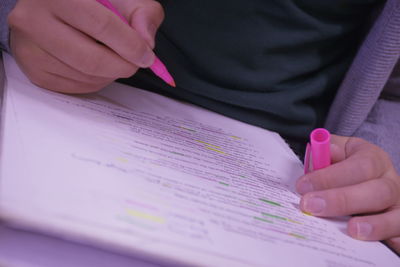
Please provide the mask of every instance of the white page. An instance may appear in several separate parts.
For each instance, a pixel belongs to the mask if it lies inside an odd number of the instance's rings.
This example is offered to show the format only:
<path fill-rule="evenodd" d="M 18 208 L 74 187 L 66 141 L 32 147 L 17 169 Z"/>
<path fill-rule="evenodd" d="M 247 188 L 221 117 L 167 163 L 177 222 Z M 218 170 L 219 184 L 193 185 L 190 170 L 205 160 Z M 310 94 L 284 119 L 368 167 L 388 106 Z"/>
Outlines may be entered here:
<path fill-rule="evenodd" d="M 299 196 L 292 191 L 294 182 L 302 173 L 302 164 L 277 134 L 227 118 L 205 110 L 144 91 L 119 84 L 113 84 L 96 95 L 77 97 L 54 93 L 33 86 L 20 71 L 12 59 L 6 55 L 5 60 L 7 76 L 6 99 L 3 121 L 3 132 L 1 162 L 0 215 L 11 222 L 21 224 L 85 242 L 90 241 L 109 248 L 132 252 L 142 256 L 159 258 L 168 262 L 197 265 L 234 266 L 399 266 L 400 260 L 380 243 L 353 240 L 345 234 L 346 219 L 324 220 L 303 214 L 298 210 Z"/>

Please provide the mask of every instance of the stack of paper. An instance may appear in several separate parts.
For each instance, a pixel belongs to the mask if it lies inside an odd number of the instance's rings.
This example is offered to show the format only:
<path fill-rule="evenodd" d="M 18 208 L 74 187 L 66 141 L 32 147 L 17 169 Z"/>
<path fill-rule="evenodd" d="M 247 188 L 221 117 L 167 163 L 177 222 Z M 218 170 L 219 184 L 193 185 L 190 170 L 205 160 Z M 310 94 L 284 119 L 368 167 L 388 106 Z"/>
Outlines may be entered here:
<path fill-rule="evenodd" d="M 348 237 L 345 232 L 346 219 L 328 220 L 312 217 L 298 210 L 299 197 L 293 190 L 294 181 L 302 174 L 302 164 L 278 134 L 233 120 L 200 108 L 120 84 L 114 84 L 97 94 L 76 97 L 60 94 L 34 87 L 21 72 L 11 57 L 4 56 L 7 77 L 3 111 L 0 171 L 0 216 L 12 225 L 33 229 L 96 245 L 165 263 L 178 264 L 229 266 L 399 266 L 400 262 L 396 255 L 379 242 L 361 242 Z"/>

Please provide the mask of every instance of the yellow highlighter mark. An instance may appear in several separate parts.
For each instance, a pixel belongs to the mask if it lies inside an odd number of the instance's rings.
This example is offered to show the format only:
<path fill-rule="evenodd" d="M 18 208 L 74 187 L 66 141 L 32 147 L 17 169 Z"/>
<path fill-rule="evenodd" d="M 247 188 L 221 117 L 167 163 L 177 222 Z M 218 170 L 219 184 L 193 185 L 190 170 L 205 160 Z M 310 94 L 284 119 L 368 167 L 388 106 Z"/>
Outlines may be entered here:
<path fill-rule="evenodd" d="M 302 211 L 302 213 L 308 216 L 314 216 L 312 214 L 308 212 Z"/>
<path fill-rule="evenodd" d="M 195 140 L 195 141 L 206 145 L 212 147 L 219 149 L 221 148 L 221 147 L 214 145 L 208 143 L 200 140 Z"/>
<path fill-rule="evenodd" d="M 206 146 L 205 148 L 209 150 L 215 151 L 215 152 L 226 155 L 227 153 L 224 152 L 213 148 L 211 147 Z"/>
<path fill-rule="evenodd" d="M 129 209 L 127 209 L 127 213 L 132 216 L 143 219 L 157 223 L 164 224 L 165 222 L 165 218 L 158 216 L 157 216 L 143 212 L 135 210 Z"/>
<path fill-rule="evenodd" d="M 231 136 L 231 138 L 239 140 L 242 138 L 235 136 Z"/>
<path fill-rule="evenodd" d="M 128 163 L 129 162 L 128 159 L 122 157 L 118 157 L 117 160 L 123 163 Z"/>
<path fill-rule="evenodd" d="M 300 225 L 303 223 L 293 220 L 289 219 L 285 219 L 289 222 L 296 223 L 296 224 L 300 224 Z"/>
<path fill-rule="evenodd" d="M 219 146 L 218 146 L 211 144 L 208 143 L 200 140 L 195 140 L 196 142 L 201 143 L 206 145 L 205 148 L 224 155 L 227 155 L 227 153 L 221 150 L 220 151 L 221 147 Z"/>

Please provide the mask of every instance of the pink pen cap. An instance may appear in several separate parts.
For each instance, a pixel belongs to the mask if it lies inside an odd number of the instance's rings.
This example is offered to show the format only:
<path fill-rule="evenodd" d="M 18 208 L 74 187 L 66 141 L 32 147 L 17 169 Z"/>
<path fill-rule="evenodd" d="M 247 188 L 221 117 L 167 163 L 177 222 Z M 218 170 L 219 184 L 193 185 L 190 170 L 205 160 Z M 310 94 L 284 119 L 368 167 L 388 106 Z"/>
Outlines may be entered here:
<path fill-rule="evenodd" d="M 157 56 L 154 62 L 150 67 L 150 68 L 155 74 L 156 75 L 163 80 L 168 84 L 173 87 L 176 87 L 175 81 L 171 75 L 168 71 L 166 67 L 158 57 Z M 122 16 L 114 6 L 107 0 L 95 0 L 98 2 L 118 16 L 122 21 L 128 25 L 129 25 L 129 23 L 126 19 L 126 18 Z"/>
<path fill-rule="evenodd" d="M 311 157 L 313 170 L 321 169 L 327 167 L 331 164 L 330 145 L 330 135 L 329 131 L 323 128 L 317 128 L 311 132 L 310 137 Z"/>

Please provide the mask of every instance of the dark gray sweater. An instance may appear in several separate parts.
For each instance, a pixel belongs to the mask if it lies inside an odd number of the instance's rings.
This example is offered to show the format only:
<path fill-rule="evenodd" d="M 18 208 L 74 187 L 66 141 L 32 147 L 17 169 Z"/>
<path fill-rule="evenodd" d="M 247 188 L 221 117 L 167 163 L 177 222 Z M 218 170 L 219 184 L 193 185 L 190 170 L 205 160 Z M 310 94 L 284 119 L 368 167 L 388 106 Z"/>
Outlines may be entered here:
<path fill-rule="evenodd" d="M 167 64 L 177 83 L 177 88 L 170 87 L 146 70 L 142 70 L 131 79 L 122 81 L 134 86 L 174 96 L 233 118 L 277 132 L 291 143 L 305 143 L 313 128 L 322 127 L 332 100 L 362 41 L 366 34 L 373 11 L 385 2 L 381 0 L 282 0 L 277 1 L 253 0 L 244 1 L 240 0 L 163 0 L 166 18 L 158 34 L 156 51 L 159 57 Z"/>

